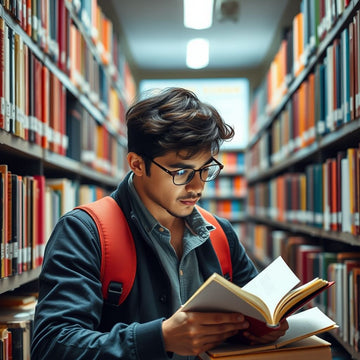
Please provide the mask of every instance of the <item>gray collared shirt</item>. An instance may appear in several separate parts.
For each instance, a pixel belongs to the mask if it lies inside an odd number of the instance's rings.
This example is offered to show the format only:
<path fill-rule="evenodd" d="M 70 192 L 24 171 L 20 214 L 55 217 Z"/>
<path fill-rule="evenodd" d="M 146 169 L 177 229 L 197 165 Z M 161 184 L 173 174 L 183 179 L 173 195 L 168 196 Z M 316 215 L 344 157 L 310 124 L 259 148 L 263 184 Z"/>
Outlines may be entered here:
<path fill-rule="evenodd" d="M 195 249 L 203 243 L 209 238 L 209 234 L 215 227 L 205 220 L 196 208 L 193 211 L 190 215 L 186 217 L 186 226 L 183 238 L 183 254 L 180 260 L 170 242 L 171 236 L 170 231 L 159 223 L 151 214 L 143 204 L 135 189 L 133 182 L 133 174 L 129 179 L 129 190 L 131 194 L 131 201 L 134 212 L 141 221 L 141 225 L 149 237 L 151 244 L 159 255 L 163 265 L 167 272 L 172 286 L 172 308 L 174 312 L 193 294 L 204 281 L 203 277 L 199 270 L 198 261 Z"/>

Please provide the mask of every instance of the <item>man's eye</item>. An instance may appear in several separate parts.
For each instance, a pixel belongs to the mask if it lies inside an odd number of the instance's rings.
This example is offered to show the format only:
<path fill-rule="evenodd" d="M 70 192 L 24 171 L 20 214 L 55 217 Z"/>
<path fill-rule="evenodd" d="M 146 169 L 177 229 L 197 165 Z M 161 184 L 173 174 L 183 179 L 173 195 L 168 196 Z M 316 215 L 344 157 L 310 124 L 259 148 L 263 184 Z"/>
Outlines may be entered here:
<path fill-rule="evenodd" d="M 176 171 L 175 175 L 178 176 L 183 176 L 188 173 L 188 170 L 186 169 L 181 169 L 177 171 Z"/>

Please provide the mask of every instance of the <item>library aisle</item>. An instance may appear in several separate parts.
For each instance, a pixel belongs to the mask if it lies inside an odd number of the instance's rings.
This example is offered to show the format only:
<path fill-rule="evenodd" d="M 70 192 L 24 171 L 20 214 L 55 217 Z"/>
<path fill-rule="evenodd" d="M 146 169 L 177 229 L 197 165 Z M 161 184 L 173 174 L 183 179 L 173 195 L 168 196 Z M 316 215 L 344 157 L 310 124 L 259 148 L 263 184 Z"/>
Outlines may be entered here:
<path fill-rule="evenodd" d="M 250 82 L 248 118 L 236 128 L 240 132 L 246 130 L 246 144 L 221 147 L 218 159 L 225 167 L 216 180 L 207 184 L 199 205 L 229 220 L 244 247 L 259 268 L 264 268 L 276 258 L 281 255 L 303 284 L 315 277 L 336 281 L 335 285 L 311 301 L 309 306 L 317 306 L 340 326 L 337 330 L 321 335 L 331 343 L 333 360 L 360 360 L 360 0 L 299 0 L 299 10 L 282 31 L 281 41 L 272 43 L 272 57 L 258 73 L 263 75 L 261 80 Z M 1 250 L 0 287 L 0 360 L 9 360 L 11 351 L 14 360 L 29 360 L 33 318 L 37 298 L 38 284 L 46 243 L 56 223 L 61 216 L 78 205 L 94 201 L 112 192 L 128 171 L 125 114 L 130 104 L 138 95 L 141 81 L 158 73 L 136 69 L 114 14 L 104 11 L 102 5 L 107 8 L 105 0 L 2 0 L 0 4 L 0 220 Z M 247 77 L 242 72 L 235 72 L 236 77 Z M 170 80 L 167 72 L 161 80 Z M 197 81 L 202 72 L 193 74 Z"/>

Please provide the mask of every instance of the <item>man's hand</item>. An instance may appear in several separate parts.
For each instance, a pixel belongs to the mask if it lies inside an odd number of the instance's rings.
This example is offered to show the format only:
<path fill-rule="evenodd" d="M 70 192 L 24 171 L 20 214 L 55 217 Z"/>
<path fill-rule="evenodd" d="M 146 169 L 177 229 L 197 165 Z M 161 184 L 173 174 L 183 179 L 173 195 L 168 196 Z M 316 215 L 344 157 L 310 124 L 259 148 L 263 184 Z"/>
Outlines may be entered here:
<path fill-rule="evenodd" d="M 180 310 L 162 323 L 162 328 L 166 352 L 173 352 L 180 355 L 197 355 L 221 343 L 228 338 L 236 334 L 240 330 L 247 329 L 249 325 L 242 314 L 234 313 L 212 313 L 190 312 L 184 312 Z"/>
<path fill-rule="evenodd" d="M 276 328 L 272 331 L 262 336 L 255 336 L 253 335 L 249 332 L 245 330 L 242 334 L 243 336 L 247 338 L 250 344 L 261 344 L 270 343 L 276 341 L 277 339 L 285 334 L 289 327 L 288 323 L 285 319 L 280 323 L 279 327 Z"/>

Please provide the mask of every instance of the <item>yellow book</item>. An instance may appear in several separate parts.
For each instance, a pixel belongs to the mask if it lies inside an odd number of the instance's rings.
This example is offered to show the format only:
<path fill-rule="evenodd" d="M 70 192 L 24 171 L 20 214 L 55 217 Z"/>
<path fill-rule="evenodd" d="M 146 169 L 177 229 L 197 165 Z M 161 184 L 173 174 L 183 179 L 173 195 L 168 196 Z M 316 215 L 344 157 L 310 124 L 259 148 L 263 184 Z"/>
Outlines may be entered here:
<path fill-rule="evenodd" d="M 313 336 L 294 342 L 283 347 L 279 347 L 275 344 L 254 346 L 248 346 L 246 351 L 244 346 L 238 345 L 224 344 L 198 356 L 203 360 L 213 360 L 217 359 L 232 360 L 290 360 L 304 360 L 302 359 L 311 360 L 331 360 L 332 358 L 330 343 L 314 335 Z"/>

